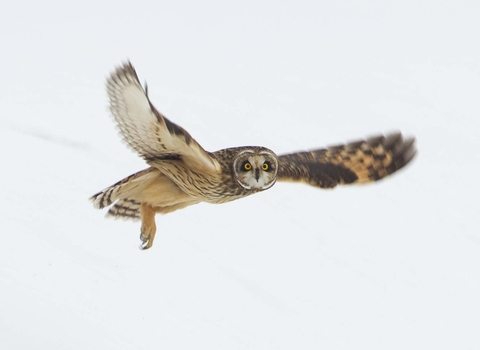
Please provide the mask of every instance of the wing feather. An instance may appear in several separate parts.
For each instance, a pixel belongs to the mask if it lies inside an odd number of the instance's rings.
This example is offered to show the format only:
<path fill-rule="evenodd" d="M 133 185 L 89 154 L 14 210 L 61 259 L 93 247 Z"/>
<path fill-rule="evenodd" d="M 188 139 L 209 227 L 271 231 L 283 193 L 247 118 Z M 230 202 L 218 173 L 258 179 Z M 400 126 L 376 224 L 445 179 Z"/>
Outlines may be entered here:
<path fill-rule="evenodd" d="M 147 91 L 142 88 L 136 72 L 131 63 L 127 62 L 115 70 L 107 80 L 106 86 L 110 104 L 110 111 L 118 126 L 122 137 L 126 143 L 152 166 L 160 168 L 162 161 L 169 160 L 183 161 L 188 167 L 199 171 L 212 172 L 218 172 L 220 168 L 218 162 L 195 141 L 187 131 L 165 118 L 152 104 L 148 97 Z"/>
<path fill-rule="evenodd" d="M 342 145 L 334 146 L 328 148 L 295 153 L 279 156 L 279 162 L 278 181 L 287 181 L 302 182 L 323 188 L 332 188 L 339 184 L 365 183 L 379 180 L 397 171 L 409 163 L 416 153 L 414 138 L 404 139 L 400 133 L 396 133 L 386 136 L 379 136 Z"/>

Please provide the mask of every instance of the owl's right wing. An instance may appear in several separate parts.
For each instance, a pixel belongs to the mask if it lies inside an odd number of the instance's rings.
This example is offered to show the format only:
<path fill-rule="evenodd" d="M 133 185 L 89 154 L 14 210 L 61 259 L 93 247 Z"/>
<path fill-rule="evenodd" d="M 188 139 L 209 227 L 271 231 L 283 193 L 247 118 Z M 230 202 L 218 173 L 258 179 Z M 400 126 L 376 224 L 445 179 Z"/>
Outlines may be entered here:
<path fill-rule="evenodd" d="M 279 156 L 279 169 L 277 175 L 277 181 L 286 181 L 301 182 L 324 188 L 332 188 L 339 184 L 365 183 L 379 180 L 397 171 L 409 163 L 416 153 L 414 138 L 404 139 L 400 132 L 386 136 L 380 136 L 346 144 L 327 148 L 283 155 Z"/>
<path fill-rule="evenodd" d="M 121 135 L 129 146 L 152 166 L 159 167 L 162 161 L 183 161 L 188 168 L 205 173 L 220 173 L 220 164 L 195 141 L 187 131 L 165 118 L 151 103 L 146 92 L 141 85 L 134 67 L 128 62 L 117 68 L 109 77 L 106 84 L 108 96 L 110 101 L 110 110 L 119 128 Z"/>

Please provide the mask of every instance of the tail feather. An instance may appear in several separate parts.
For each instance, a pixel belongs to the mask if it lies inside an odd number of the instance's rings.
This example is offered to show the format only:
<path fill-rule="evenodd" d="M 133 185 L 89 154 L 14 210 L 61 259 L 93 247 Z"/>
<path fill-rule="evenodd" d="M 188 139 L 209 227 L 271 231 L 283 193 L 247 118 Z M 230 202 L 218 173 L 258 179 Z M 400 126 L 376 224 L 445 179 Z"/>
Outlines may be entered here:
<path fill-rule="evenodd" d="M 120 218 L 125 219 L 140 220 L 140 209 L 141 203 L 131 199 L 120 199 L 110 208 L 106 215 L 107 217 Z"/>
<path fill-rule="evenodd" d="M 153 168 L 149 168 L 131 175 L 126 178 L 119 181 L 113 185 L 94 195 L 89 199 L 92 201 L 95 208 L 100 209 L 113 205 L 107 213 L 107 217 L 123 218 L 128 219 L 140 219 L 140 210 L 141 202 L 134 200 L 136 192 L 138 192 L 138 187 L 145 183 L 145 180 L 156 175 L 157 170 Z"/>

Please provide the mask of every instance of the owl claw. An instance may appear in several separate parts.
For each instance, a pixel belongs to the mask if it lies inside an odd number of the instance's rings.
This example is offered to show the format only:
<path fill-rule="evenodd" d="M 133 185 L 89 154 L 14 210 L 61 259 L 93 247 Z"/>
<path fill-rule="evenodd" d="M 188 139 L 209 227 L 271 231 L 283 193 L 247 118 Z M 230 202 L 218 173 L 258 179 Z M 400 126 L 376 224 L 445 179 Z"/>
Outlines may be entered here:
<path fill-rule="evenodd" d="M 151 248 L 148 245 L 149 241 L 148 243 L 148 239 L 147 241 L 143 241 L 139 246 L 140 251 L 141 250 L 145 250 Z"/>
<path fill-rule="evenodd" d="M 144 250 L 148 249 L 153 245 L 153 241 L 155 234 L 155 228 L 148 228 L 144 226 L 142 226 L 141 234 L 140 235 L 140 239 L 142 243 L 140 244 L 139 249 Z"/>
<path fill-rule="evenodd" d="M 139 237 L 142 243 L 140 244 L 139 249 L 144 250 L 149 248 L 148 246 L 147 248 L 149 241 L 149 237 L 143 232 L 141 232 L 140 237 Z"/>

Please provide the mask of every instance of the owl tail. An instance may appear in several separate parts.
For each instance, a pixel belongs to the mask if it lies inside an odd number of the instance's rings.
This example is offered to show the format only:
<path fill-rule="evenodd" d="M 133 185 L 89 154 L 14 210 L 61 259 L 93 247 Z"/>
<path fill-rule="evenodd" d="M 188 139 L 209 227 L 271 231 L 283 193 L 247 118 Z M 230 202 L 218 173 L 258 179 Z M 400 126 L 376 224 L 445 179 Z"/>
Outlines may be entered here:
<path fill-rule="evenodd" d="M 100 209 L 107 207 L 115 203 L 110 209 L 107 214 L 107 216 L 116 217 L 121 217 L 135 219 L 140 219 L 140 212 L 139 212 L 141 203 L 129 198 L 129 197 L 148 176 L 153 174 L 154 170 L 153 168 L 149 168 L 131 175 L 94 195 L 90 198 L 95 208 Z"/>
<path fill-rule="evenodd" d="M 127 219 L 137 220 L 141 220 L 140 211 L 141 203 L 136 201 L 132 199 L 120 199 L 110 208 L 106 215 L 108 217 Z"/>

